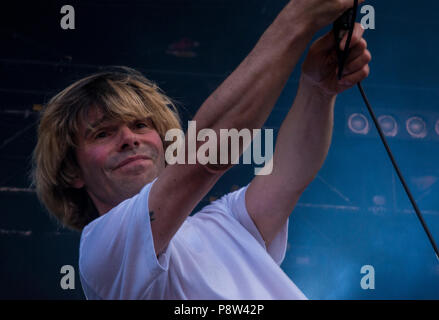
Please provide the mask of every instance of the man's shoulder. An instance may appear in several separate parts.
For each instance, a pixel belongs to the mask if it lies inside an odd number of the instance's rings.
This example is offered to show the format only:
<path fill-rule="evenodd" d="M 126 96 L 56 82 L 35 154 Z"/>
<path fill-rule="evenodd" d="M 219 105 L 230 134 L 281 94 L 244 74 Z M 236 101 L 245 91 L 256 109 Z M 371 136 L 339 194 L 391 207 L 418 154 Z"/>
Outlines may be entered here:
<path fill-rule="evenodd" d="M 208 198 L 209 203 L 207 204 L 187 218 L 208 218 L 215 214 L 219 216 L 230 217 L 236 220 L 236 212 L 242 209 L 241 206 L 245 205 L 245 191 L 248 185 L 242 187 L 238 187 L 233 190 L 218 197 L 212 196 Z"/>

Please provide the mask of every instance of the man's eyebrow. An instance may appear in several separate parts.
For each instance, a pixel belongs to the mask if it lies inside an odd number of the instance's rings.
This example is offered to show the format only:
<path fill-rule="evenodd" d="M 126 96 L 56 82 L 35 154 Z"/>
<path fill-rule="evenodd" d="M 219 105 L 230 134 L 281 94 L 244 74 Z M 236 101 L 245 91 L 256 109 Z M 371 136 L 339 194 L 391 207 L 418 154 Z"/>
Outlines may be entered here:
<path fill-rule="evenodd" d="M 88 126 L 85 131 L 84 136 L 85 138 L 88 137 L 89 134 L 98 127 L 102 125 L 104 123 L 110 120 L 104 116 L 103 118 L 99 119 L 92 123 L 88 125 Z"/>
<path fill-rule="evenodd" d="M 101 117 L 103 118 L 99 119 L 92 123 L 88 124 L 87 128 L 85 130 L 84 134 L 84 138 L 87 138 L 89 134 L 97 128 L 108 122 L 114 121 L 111 118 L 107 117 Z M 140 117 L 137 119 L 133 120 L 133 122 L 140 121 L 150 121 L 154 124 L 151 118 L 149 115 L 145 117 Z"/>

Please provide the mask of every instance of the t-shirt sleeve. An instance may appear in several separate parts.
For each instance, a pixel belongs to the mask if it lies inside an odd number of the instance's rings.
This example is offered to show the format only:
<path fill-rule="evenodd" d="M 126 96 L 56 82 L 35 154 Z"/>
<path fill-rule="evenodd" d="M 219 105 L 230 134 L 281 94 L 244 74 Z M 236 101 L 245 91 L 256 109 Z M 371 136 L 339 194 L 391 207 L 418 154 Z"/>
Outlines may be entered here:
<path fill-rule="evenodd" d="M 288 237 L 288 228 L 289 218 L 285 223 L 281 230 L 271 242 L 267 249 L 265 242 L 262 237 L 254 222 L 248 213 L 245 201 L 245 196 L 248 186 L 248 185 L 238 190 L 224 196 L 220 201 L 224 203 L 228 210 L 237 221 L 247 229 L 247 230 L 260 244 L 271 256 L 276 263 L 280 265 L 285 257 Z"/>
<path fill-rule="evenodd" d="M 114 208 L 85 227 L 81 235 L 79 264 L 80 278 L 87 299 L 136 299 L 140 297 L 160 274 L 167 271 L 169 262 L 169 247 L 157 257 L 155 253 L 151 229 L 148 205 L 148 196 L 153 182 L 143 187 L 139 194 L 124 201 Z"/>

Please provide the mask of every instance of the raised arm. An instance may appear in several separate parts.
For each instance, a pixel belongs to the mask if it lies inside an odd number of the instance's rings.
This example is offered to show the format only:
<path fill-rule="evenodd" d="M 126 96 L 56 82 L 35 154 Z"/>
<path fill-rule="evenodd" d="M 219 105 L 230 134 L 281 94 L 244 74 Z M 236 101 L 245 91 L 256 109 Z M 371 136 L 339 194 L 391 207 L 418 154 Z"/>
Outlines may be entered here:
<path fill-rule="evenodd" d="M 286 221 L 304 190 L 317 174 L 323 164 L 329 149 L 332 135 L 334 106 L 337 93 L 347 89 L 368 76 L 369 70 L 368 64 L 372 56 L 366 48 L 366 42 L 362 37 L 364 31 L 360 24 L 356 24 L 351 44 L 351 50 L 347 62 L 342 80 L 338 81 L 336 77 L 336 69 L 335 42 L 332 32 L 317 40 L 311 47 L 302 69 L 302 74 L 296 98 L 291 109 L 287 115 L 280 128 L 273 157 L 273 170 L 271 175 L 261 176 L 256 176 L 251 183 L 246 194 L 247 209 L 267 244 L 274 238 Z"/>
<path fill-rule="evenodd" d="M 351 5 L 351 0 L 294 0 L 289 2 L 265 32 L 250 53 L 238 67 L 204 103 L 194 117 L 198 130 L 209 128 L 214 130 L 234 128 L 238 130 L 245 128 L 260 128 L 266 120 L 298 60 L 316 31 L 335 20 L 339 16 Z M 181 164 L 167 166 L 152 187 L 149 200 L 149 208 L 154 214 L 154 220 L 151 225 L 156 253 L 162 252 L 185 219 L 216 182 L 229 166 L 218 167 L 199 164 L 195 165 Z"/>

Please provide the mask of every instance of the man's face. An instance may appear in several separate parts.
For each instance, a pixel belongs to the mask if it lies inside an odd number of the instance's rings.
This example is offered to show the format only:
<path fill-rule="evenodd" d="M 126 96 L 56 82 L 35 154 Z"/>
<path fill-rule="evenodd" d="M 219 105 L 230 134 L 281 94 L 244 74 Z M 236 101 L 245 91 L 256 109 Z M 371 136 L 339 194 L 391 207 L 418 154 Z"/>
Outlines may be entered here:
<path fill-rule="evenodd" d="M 77 188 L 85 188 L 101 215 L 105 213 L 123 201 L 137 194 L 144 185 L 152 181 L 165 167 L 163 144 L 150 119 L 140 119 L 126 124 L 121 121 L 107 120 L 102 121 L 103 115 L 98 109 L 94 109 L 89 112 L 89 121 L 94 127 L 96 124 L 96 130 L 90 131 L 86 129 L 86 125 L 82 123 L 77 141 L 78 145 L 76 155 L 80 170 L 79 176 L 74 182 L 73 186 Z"/>

